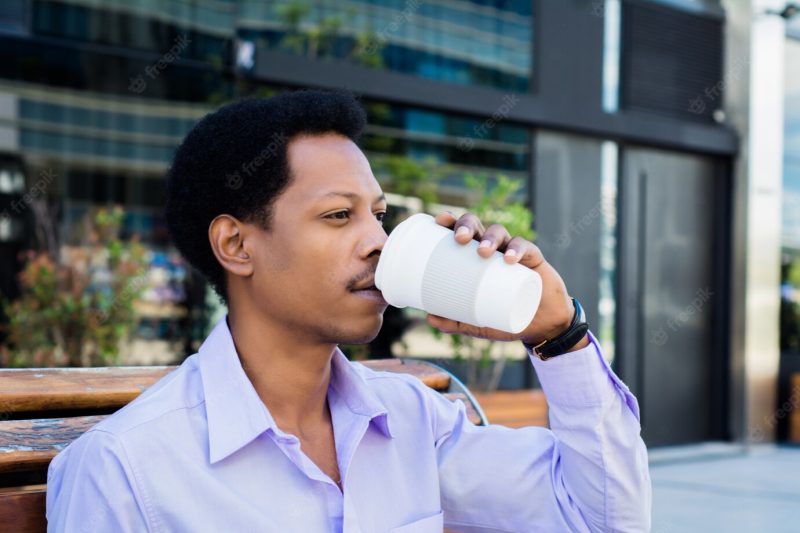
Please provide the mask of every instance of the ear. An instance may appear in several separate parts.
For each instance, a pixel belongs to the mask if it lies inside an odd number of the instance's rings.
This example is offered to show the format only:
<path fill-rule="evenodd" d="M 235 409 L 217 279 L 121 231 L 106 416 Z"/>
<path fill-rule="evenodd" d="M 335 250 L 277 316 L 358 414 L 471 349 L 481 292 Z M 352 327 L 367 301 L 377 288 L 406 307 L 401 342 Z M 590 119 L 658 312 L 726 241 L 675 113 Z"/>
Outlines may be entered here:
<path fill-rule="evenodd" d="M 210 244 L 217 260 L 225 270 L 234 275 L 242 277 L 250 277 L 253 272 L 252 258 L 248 252 L 244 241 L 250 228 L 234 217 L 226 214 L 217 216 L 210 224 L 208 232 Z"/>

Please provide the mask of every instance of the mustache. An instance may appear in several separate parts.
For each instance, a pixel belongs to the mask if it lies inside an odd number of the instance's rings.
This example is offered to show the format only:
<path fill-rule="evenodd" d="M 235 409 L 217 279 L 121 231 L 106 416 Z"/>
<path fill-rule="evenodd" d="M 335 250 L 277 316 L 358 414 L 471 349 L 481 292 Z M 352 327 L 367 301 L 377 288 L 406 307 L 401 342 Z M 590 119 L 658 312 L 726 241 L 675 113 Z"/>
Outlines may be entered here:
<path fill-rule="evenodd" d="M 348 290 L 353 290 L 355 287 L 357 285 L 363 281 L 375 276 L 376 269 L 370 268 L 359 274 L 350 279 L 347 285 Z"/>

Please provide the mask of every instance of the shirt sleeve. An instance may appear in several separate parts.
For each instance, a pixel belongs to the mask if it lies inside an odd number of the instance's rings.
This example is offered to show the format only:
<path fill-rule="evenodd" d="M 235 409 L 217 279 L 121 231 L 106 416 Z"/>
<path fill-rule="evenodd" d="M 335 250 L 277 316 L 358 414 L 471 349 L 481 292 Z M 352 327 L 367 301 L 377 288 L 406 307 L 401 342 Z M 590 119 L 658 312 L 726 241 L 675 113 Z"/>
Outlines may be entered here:
<path fill-rule="evenodd" d="M 590 334 L 591 344 L 585 348 L 543 362 L 529 352 L 548 401 L 551 429 L 532 427 L 513 429 L 497 426 L 478 427 L 469 422 L 463 404 L 449 401 L 436 394 L 431 395 L 442 501 L 446 528 L 464 532 L 521 532 L 538 531 L 641 532 L 650 530 L 651 487 L 646 448 L 640 437 L 639 411 L 636 399 L 609 367 L 594 336 Z"/>
<path fill-rule="evenodd" d="M 51 461 L 48 471 L 48 487 L 46 499 L 46 512 L 49 532 L 93 532 L 97 531 L 136 532 L 152 531 L 147 523 L 141 500 L 136 492 L 132 474 L 127 464 L 123 447 L 115 435 L 95 428 L 75 441 Z"/>

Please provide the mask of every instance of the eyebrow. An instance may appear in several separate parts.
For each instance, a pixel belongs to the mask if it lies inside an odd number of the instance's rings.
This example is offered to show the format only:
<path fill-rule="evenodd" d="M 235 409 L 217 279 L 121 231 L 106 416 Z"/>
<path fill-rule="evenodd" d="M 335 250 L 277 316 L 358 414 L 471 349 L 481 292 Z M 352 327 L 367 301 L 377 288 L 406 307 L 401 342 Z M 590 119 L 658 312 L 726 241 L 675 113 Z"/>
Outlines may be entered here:
<path fill-rule="evenodd" d="M 357 200 L 361 198 L 358 194 L 351 192 L 345 192 L 333 191 L 335 192 L 330 192 L 322 196 L 322 198 L 334 197 L 338 196 L 345 197 L 352 200 Z M 375 199 L 372 203 L 376 203 L 386 200 L 385 194 L 382 194 Z"/>

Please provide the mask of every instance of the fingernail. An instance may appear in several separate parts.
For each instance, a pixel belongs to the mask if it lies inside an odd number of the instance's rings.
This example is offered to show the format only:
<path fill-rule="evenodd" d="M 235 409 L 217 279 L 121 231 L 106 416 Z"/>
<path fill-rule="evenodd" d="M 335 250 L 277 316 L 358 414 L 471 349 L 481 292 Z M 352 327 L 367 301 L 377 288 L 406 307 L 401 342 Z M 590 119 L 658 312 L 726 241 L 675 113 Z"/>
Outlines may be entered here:
<path fill-rule="evenodd" d="M 505 252 L 505 256 L 510 257 L 515 257 L 517 254 L 516 250 L 512 249 L 510 249 Z"/>
<path fill-rule="evenodd" d="M 463 235 L 467 235 L 471 232 L 470 231 L 466 226 L 460 226 L 456 232 L 456 235 L 459 236 Z"/>
<path fill-rule="evenodd" d="M 492 243 L 490 240 L 484 240 L 479 244 L 479 248 L 483 248 L 490 247 Z"/>

